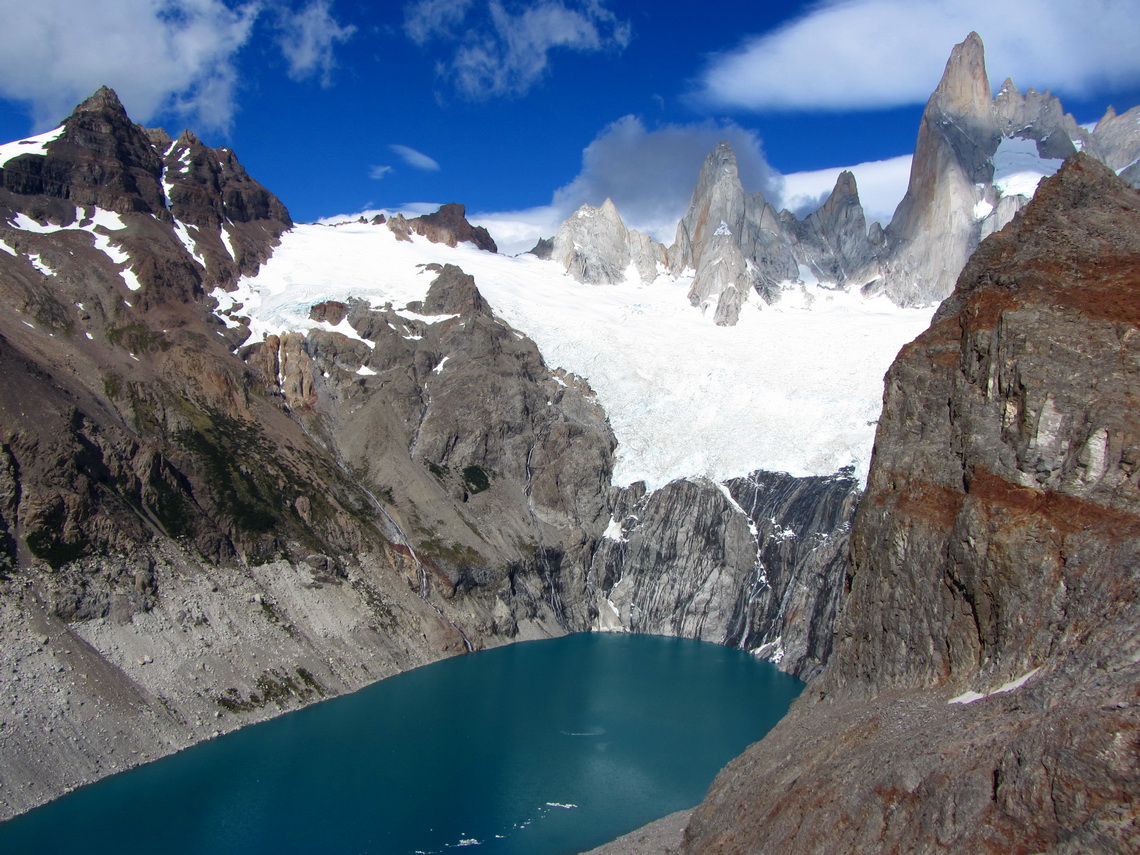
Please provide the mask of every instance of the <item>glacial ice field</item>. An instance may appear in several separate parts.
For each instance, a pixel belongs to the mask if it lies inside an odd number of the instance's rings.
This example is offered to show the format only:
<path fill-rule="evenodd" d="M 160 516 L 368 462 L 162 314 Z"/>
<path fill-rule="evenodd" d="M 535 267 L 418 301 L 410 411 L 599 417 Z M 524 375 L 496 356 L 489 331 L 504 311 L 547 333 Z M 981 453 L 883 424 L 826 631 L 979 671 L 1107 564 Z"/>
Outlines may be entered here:
<path fill-rule="evenodd" d="M 256 277 L 242 279 L 237 294 L 216 293 L 226 303 L 237 300 L 252 320 L 252 341 L 268 333 L 310 330 L 309 307 L 323 300 L 357 298 L 399 309 L 424 296 L 435 274 L 422 268 L 431 262 L 456 264 L 475 277 L 477 286 L 499 315 L 536 342 L 550 368 L 561 367 L 587 379 L 609 417 L 618 442 L 614 481 L 622 486 L 643 479 L 651 489 L 683 476 L 705 476 L 719 481 L 760 468 L 800 475 L 826 475 L 851 465 L 861 479 L 866 476 L 883 389 L 882 377 L 900 348 L 928 326 L 933 309 L 900 309 L 884 298 L 867 299 L 813 285 L 790 284 L 778 305 L 748 304 L 735 327 L 719 327 L 687 302 L 690 279 L 664 276 L 645 286 L 634 273 L 621 285 L 583 285 L 561 271 L 557 264 L 530 256 L 508 257 L 481 251 L 466 243 L 452 249 L 417 236 L 401 242 L 384 226 L 348 222 L 340 225 L 299 225 L 283 236 L 281 244 Z"/>

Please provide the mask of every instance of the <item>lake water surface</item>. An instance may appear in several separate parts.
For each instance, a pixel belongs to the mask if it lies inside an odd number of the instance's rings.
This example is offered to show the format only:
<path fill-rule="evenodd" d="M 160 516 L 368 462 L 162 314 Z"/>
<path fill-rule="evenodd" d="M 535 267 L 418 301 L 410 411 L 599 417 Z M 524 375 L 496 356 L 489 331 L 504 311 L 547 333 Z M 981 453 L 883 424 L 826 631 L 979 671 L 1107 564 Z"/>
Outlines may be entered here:
<path fill-rule="evenodd" d="M 583 634 L 545 641 L 522 643 L 444 661 L 390 678 L 361 691 L 257 724 L 148 765 L 113 776 L 0 826 L 0 853 L 275 853 L 406 855 L 462 852 L 469 855 L 567 855 L 591 848 L 661 816 L 698 803 L 720 767 L 778 722 L 803 684 L 741 651 L 689 640 L 637 635 Z"/>

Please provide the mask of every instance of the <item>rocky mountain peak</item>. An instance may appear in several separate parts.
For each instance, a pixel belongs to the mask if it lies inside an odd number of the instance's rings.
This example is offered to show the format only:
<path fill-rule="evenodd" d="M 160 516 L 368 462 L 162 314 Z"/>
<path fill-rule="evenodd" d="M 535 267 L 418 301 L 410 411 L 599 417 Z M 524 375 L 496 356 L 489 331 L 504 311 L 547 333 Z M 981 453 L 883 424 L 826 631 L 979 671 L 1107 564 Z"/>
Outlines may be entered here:
<path fill-rule="evenodd" d="M 411 309 L 427 315 L 446 315 L 450 314 L 463 315 L 476 314 L 488 316 L 492 315 L 491 308 L 477 288 L 474 278 L 455 265 L 444 265 L 432 264 L 424 268 L 440 274 L 432 281 L 424 302 L 410 304 Z"/>
<path fill-rule="evenodd" d="M 957 115 L 966 114 L 985 114 L 990 108 L 992 95 L 985 64 L 983 41 L 976 32 L 971 32 L 964 41 L 954 47 L 948 60 L 942 77 L 930 101 L 945 113 Z"/>
<path fill-rule="evenodd" d="M 86 99 L 75 108 L 74 113 L 108 111 L 119 113 L 126 117 L 126 111 L 115 91 L 104 85 L 99 88 L 95 93 Z"/>
<path fill-rule="evenodd" d="M 744 215 L 744 191 L 740 181 L 735 153 L 728 141 L 721 141 L 708 156 L 702 166 L 687 213 L 683 221 L 694 251 L 694 260 L 699 259 L 699 249 L 703 244 L 707 231 L 716 232 L 722 221 L 728 229 L 740 232 Z"/>
<path fill-rule="evenodd" d="M 600 207 L 583 205 L 561 225 L 554 238 L 552 258 L 561 263 L 570 274 L 580 281 L 591 284 L 612 284 L 623 280 L 630 261 L 629 231 L 623 222 L 612 200 L 607 198 Z"/>
<path fill-rule="evenodd" d="M 434 242 L 454 247 L 461 242 L 470 242 L 480 249 L 492 253 L 497 252 L 497 246 L 486 229 L 480 226 L 473 226 L 466 218 L 464 205 L 457 203 L 447 203 L 435 212 L 412 219 L 409 223 L 410 229 Z"/>
<path fill-rule="evenodd" d="M 980 237 L 975 212 L 978 185 L 991 183 L 993 176 L 992 158 L 1001 136 L 986 74 L 982 40 L 973 32 L 952 51 L 941 81 L 929 100 L 921 120 L 907 191 L 887 229 L 890 256 L 882 286 L 894 301 L 904 305 L 927 303 L 945 297 Z"/>
<path fill-rule="evenodd" d="M 856 178 L 850 170 L 844 170 L 838 175 L 833 191 L 818 211 L 831 210 L 847 204 L 859 203 L 859 193 Z"/>

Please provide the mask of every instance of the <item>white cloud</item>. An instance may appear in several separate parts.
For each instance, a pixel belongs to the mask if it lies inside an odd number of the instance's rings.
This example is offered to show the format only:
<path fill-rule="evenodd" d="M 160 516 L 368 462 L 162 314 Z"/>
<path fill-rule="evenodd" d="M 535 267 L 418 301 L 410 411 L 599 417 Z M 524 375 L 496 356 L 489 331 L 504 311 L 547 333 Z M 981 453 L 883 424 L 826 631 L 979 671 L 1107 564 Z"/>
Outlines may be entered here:
<path fill-rule="evenodd" d="M 405 9 L 405 32 L 416 44 L 423 45 L 434 38 L 454 38 L 473 4 L 473 0 L 418 0 L 407 5 Z"/>
<path fill-rule="evenodd" d="M 462 96 L 475 100 L 504 96 L 520 96 L 539 82 L 548 71 L 552 51 L 559 49 L 581 52 L 595 52 L 622 49 L 628 45 L 631 32 L 628 22 L 621 21 L 605 7 L 604 0 L 545 0 L 533 4 L 507 3 L 497 0 L 476 3 L 472 0 L 416 0 L 406 7 L 404 29 L 409 38 L 421 46 L 433 41 L 458 44 L 450 60 L 437 64 L 437 72 L 452 83 Z"/>
<path fill-rule="evenodd" d="M 381 179 L 392 171 L 393 167 L 386 165 L 373 165 L 369 167 L 368 175 L 370 179 L 377 180 Z"/>
<path fill-rule="evenodd" d="M 539 239 L 552 237 L 568 214 L 550 205 L 514 211 L 478 213 L 468 213 L 467 218 L 472 224 L 485 227 L 496 242 L 499 252 L 508 255 L 514 255 L 528 251 L 536 245 Z"/>
<path fill-rule="evenodd" d="M 440 165 L 432 158 L 410 147 L 397 144 L 393 144 L 388 147 L 398 155 L 409 165 L 417 169 L 425 171 L 440 171 Z"/>
<path fill-rule="evenodd" d="M 236 62 L 266 10 L 276 10 L 276 17 L 266 24 L 276 28 L 278 44 L 287 60 L 289 76 L 298 79 L 319 73 L 326 80 L 333 64 L 333 49 L 352 34 L 353 27 L 341 27 L 331 17 L 329 0 L 312 0 L 297 12 L 283 0 L 107 0 L 80 3 L 69 0 L 40 0 L 6 5 L 0 36 L 0 97 L 28 104 L 36 130 L 51 127 L 67 116 L 75 106 L 103 84 L 115 89 L 134 121 L 147 122 L 168 113 L 201 131 L 228 131 L 237 109 L 240 76 Z"/>
<path fill-rule="evenodd" d="M 353 25 L 341 26 L 330 14 L 330 0 L 314 0 L 308 6 L 297 12 L 283 8 L 279 13 L 279 23 L 280 33 L 278 43 L 289 65 L 288 73 L 293 80 L 303 80 L 319 73 L 322 86 L 331 85 L 331 74 L 334 63 L 334 51 L 337 44 L 347 41 L 357 31 Z"/>
<path fill-rule="evenodd" d="M 237 75 L 233 62 L 235 53 L 248 41 L 259 8 L 250 3 L 231 10 L 220 0 L 172 0 L 163 4 L 149 0 L 103 0 L 99 3 L 76 3 L 65 0 L 39 0 L 35 3 L 9 4 L 0 33 L 0 96 L 30 103 L 36 128 L 50 126 L 69 114 L 72 108 L 103 84 L 113 87 L 136 120 L 144 121 L 165 109 L 181 113 L 200 127 L 225 128 L 232 122 Z"/>
<path fill-rule="evenodd" d="M 1087 96 L 1103 85 L 1136 85 L 1140 80 L 1140 15 L 1136 15 L 1135 0 L 1092 0 L 1083 4 L 1064 0 L 958 0 L 952 4 L 939 0 L 825 0 L 801 17 L 772 32 L 746 39 L 739 48 L 715 57 L 701 76 L 697 98 L 714 106 L 764 110 L 837 110 L 887 107 L 923 103 L 938 82 L 952 46 L 976 29 L 986 45 L 987 67 L 995 87 L 1008 75 L 1021 86 Z"/>

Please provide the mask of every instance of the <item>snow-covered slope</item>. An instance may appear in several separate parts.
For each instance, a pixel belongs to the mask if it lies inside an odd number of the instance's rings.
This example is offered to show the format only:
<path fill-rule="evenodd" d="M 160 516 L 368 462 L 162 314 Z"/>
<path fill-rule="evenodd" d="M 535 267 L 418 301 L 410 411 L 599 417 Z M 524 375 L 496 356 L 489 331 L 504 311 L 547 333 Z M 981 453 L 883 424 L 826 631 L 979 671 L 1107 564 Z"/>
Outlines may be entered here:
<path fill-rule="evenodd" d="M 399 309 L 424 296 L 435 273 L 423 270 L 424 263 L 453 263 L 470 273 L 496 312 L 537 343 L 549 364 L 585 376 L 596 391 L 619 440 L 615 481 L 623 485 L 640 479 L 657 488 L 678 477 L 702 475 L 720 480 L 762 468 L 799 475 L 829 474 L 848 464 L 865 478 L 882 394 L 882 376 L 901 346 L 928 326 L 932 310 L 899 309 L 884 299 L 869 300 L 816 287 L 792 285 L 777 306 L 747 309 L 736 327 L 718 327 L 691 307 L 686 297 L 690 281 L 665 277 L 645 286 L 634 272 L 623 285 L 597 286 L 579 284 L 553 264 L 530 256 L 511 258 L 480 251 L 465 243 L 453 249 L 418 238 L 399 242 L 386 227 L 353 223 L 337 226 L 301 225 L 282 236 L 282 243 L 256 278 L 244 278 L 234 294 L 217 293 L 223 311 L 241 302 L 236 314 L 249 315 L 254 340 L 267 333 L 312 328 L 308 307 L 323 300 L 355 297 Z"/>

